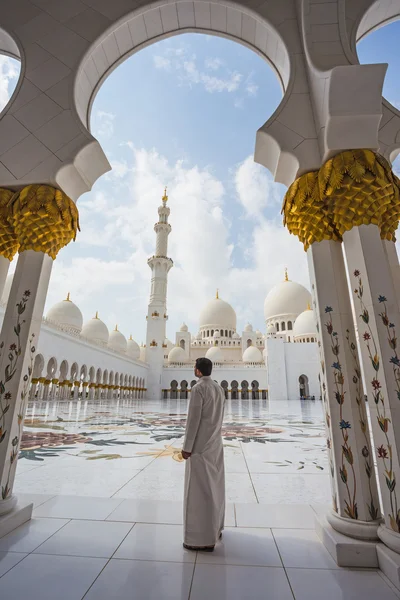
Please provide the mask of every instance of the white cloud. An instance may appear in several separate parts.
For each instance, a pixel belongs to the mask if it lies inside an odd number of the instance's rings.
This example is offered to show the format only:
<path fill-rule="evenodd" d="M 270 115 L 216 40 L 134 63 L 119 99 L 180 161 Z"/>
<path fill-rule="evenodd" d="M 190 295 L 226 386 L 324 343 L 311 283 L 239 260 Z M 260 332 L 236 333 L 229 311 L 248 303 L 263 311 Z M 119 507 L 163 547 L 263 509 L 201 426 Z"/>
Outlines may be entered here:
<path fill-rule="evenodd" d="M 233 173 L 240 200 L 248 215 L 258 215 L 257 221 L 249 220 L 249 233 L 243 238 L 240 227 L 233 223 L 223 184 L 211 171 L 179 161 L 173 164 L 155 150 L 135 149 L 131 143 L 131 160 L 126 160 L 127 168 L 120 180 L 124 190 L 113 197 L 104 189 L 85 195 L 79 203 L 82 231 L 75 245 L 83 256 L 72 256 L 70 246 L 60 253 L 54 266 L 47 308 L 70 291 L 88 320 L 97 309 L 110 328 L 116 325 L 127 335 L 131 333 L 140 341 L 145 338 L 146 314 L 150 284 L 150 272 L 146 259 L 154 252 L 155 242 L 154 224 L 164 185 L 168 185 L 171 231 L 168 252 L 175 264 L 170 272 L 168 290 L 168 334 L 171 339 L 183 320 L 187 322 L 192 333 L 197 333 L 199 312 L 206 302 L 214 296 L 216 286 L 220 289 L 221 297 L 232 303 L 237 313 L 239 330 L 249 319 L 255 326 L 263 329 L 263 302 L 266 294 L 276 282 L 282 280 L 285 265 L 294 279 L 308 285 L 307 264 L 300 243 L 283 228 L 272 183 L 267 175 L 247 159 Z M 246 267 L 235 267 L 232 258 L 234 244 L 246 254 Z M 261 216 L 262 207 L 276 206 L 275 218 L 267 220 Z"/>
<path fill-rule="evenodd" d="M 155 67 L 159 69 L 170 70 L 171 66 L 171 61 L 169 58 L 162 56 L 156 55 L 152 57 L 154 62 Z"/>
<path fill-rule="evenodd" d="M 1 112 L 8 102 L 17 83 L 20 70 L 20 66 L 18 61 L 7 56 L 0 55 L 0 110 Z"/>
<path fill-rule="evenodd" d="M 205 68 L 211 70 L 217 70 L 222 66 L 224 65 L 224 61 L 217 57 L 213 57 L 215 58 L 207 58 L 205 61 Z"/>
<path fill-rule="evenodd" d="M 111 138 L 114 133 L 114 122 L 116 115 L 112 113 L 100 110 L 97 110 L 94 116 L 94 128 L 93 126 L 94 134 L 97 136 L 107 139 Z"/>
<path fill-rule="evenodd" d="M 281 193 L 280 186 L 273 181 L 271 176 L 264 167 L 254 162 L 253 156 L 248 156 L 238 167 L 235 174 L 235 185 L 239 201 L 244 208 L 248 217 L 259 217 L 264 209 L 269 206 L 279 205 L 281 201 Z"/>

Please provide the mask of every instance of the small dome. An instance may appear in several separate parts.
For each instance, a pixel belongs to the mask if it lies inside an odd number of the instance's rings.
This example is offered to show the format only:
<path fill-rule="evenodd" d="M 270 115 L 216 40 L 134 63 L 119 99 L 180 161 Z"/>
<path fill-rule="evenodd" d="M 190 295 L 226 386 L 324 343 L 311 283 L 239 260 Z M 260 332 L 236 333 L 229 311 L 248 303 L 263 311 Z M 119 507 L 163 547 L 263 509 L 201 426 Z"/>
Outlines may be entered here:
<path fill-rule="evenodd" d="M 130 337 L 127 341 L 127 349 L 126 351 L 129 356 L 134 359 L 140 359 L 140 348 L 136 341 L 134 341 L 131 335 Z"/>
<path fill-rule="evenodd" d="M 108 346 L 115 351 L 122 353 L 126 353 L 127 349 L 127 341 L 125 337 L 118 329 L 117 324 L 115 328 L 109 335 Z"/>
<path fill-rule="evenodd" d="M 208 302 L 201 312 L 200 315 L 200 328 L 208 326 L 211 327 L 217 327 L 231 329 L 236 329 L 236 313 L 230 304 L 220 299 L 217 293 L 217 297 Z"/>
<path fill-rule="evenodd" d="M 165 345 L 168 351 L 169 352 L 174 346 L 174 344 L 167 338 L 165 338 L 164 343 L 164 347 Z"/>
<path fill-rule="evenodd" d="M 249 323 L 247 323 L 244 329 L 244 332 L 252 332 L 253 330 L 253 328 L 251 324 Z"/>
<path fill-rule="evenodd" d="M 267 325 L 267 334 L 274 334 L 276 333 L 276 329 L 274 325 L 272 323 L 269 323 L 268 327 Z"/>
<path fill-rule="evenodd" d="M 185 352 L 182 348 L 178 346 L 179 347 L 173 347 L 171 351 L 169 352 L 168 357 L 168 362 L 171 363 L 181 363 L 186 361 L 186 356 Z"/>
<path fill-rule="evenodd" d="M 188 330 L 188 326 L 184 323 L 183 322 L 180 328 L 180 332 L 187 332 Z"/>
<path fill-rule="evenodd" d="M 72 328 L 81 333 L 83 322 L 83 317 L 81 312 L 77 305 L 72 302 L 68 292 L 67 299 L 57 303 L 50 308 L 46 316 L 46 319 L 60 325 L 67 326 Z"/>
<path fill-rule="evenodd" d="M 109 332 L 107 327 L 104 322 L 99 319 L 96 312 L 96 316 L 84 324 L 82 330 L 81 334 L 89 340 L 95 341 L 103 343 L 107 343 L 109 338 Z"/>
<path fill-rule="evenodd" d="M 243 362 L 246 363 L 259 363 L 263 362 L 263 359 L 262 355 L 260 351 L 257 347 L 253 346 L 249 346 L 245 351 L 243 354 Z"/>
<path fill-rule="evenodd" d="M 316 336 L 317 332 L 314 314 L 313 310 L 308 309 L 299 315 L 295 321 L 293 329 L 293 335 L 295 339 L 299 337 L 310 336 Z"/>
<path fill-rule="evenodd" d="M 5 304 L 7 303 L 9 296 L 13 279 L 14 273 L 12 273 L 7 276 L 2 295 L 1 300 L 2 303 Z"/>
<path fill-rule="evenodd" d="M 216 330 L 213 335 L 214 340 L 215 339 L 219 339 L 220 338 L 220 334 L 219 330 Z"/>
<path fill-rule="evenodd" d="M 258 337 L 262 337 L 263 334 L 262 333 L 260 330 L 256 330 L 256 334 Z"/>
<path fill-rule="evenodd" d="M 235 332 L 232 337 L 234 339 L 240 339 L 240 335 L 236 332 Z"/>
<path fill-rule="evenodd" d="M 311 302 L 311 293 L 303 286 L 295 282 L 289 280 L 285 280 L 272 288 L 265 299 L 264 306 L 264 315 L 266 321 L 274 317 L 286 315 L 298 315 L 304 311 L 304 307 Z"/>
<path fill-rule="evenodd" d="M 205 357 L 209 359 L 213 362 L 223 362 L 223 357 L 222 352 L 219 347 L 215 346 L 213 346 L 207 350 Z"/>

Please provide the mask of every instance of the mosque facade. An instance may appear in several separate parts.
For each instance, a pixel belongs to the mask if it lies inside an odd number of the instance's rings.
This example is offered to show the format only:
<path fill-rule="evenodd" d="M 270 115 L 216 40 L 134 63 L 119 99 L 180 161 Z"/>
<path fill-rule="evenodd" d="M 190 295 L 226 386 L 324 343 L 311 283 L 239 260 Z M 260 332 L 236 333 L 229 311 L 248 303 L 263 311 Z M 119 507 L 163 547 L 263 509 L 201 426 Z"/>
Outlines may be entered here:
<path fill-rule="evenodd" d="M 238 330 L 236 312 L 230 304 L 221 298 L 218 291 L 200 312 L 198 333 L 191 333 L 184 322 L 171 341 L 166 335 L 168 274 L 173 265 L 172 259 L 168 257 L 168 239 L 171 229 L 168 219 L 170 212 L 165 191 L 158 212 L 158 220 L 154 227 L 156 238 L 155 254 L 148 259 L 151 275 L 150 297 L 148 306 L 146 344 L 141 346 L 130 336 L 128 340 L 116 327 L 110 332 L 97 313 L 85 323 L 81 311 L 69 296 L 49 309 L 42 321 L 38 350 L 35 358 L 30 394 L 30 399 L 79 399 L 145 398 L 150 400 L 169 399 L 188 399 L 195 381 L 193 367 L 196 358 L 205 356 L 214 362 L 213 378 L 223 386 L 227 399 L 260 399 L 283 400 L 304 397 L 320 397 L 318 352 L 316 326 L 313 312 L 310 308 L 311 296 L 308 290 L 300 284 L 289 280 L 288 275 L 268 293 L 264 305 L 265 333 L 255 329 L 247 322 L 242 331 Z M 3 318 L 12 282 L 11 274 L 6 281 L 0 307 L 0 318 Z"/>

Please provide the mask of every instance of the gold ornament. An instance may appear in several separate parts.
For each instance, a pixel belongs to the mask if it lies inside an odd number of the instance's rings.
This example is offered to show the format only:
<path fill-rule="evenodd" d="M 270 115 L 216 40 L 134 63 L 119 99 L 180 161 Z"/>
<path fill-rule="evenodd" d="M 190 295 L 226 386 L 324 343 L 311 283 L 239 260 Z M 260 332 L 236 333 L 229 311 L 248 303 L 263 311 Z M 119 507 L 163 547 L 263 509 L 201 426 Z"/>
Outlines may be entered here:
<path fill-rule="evenodd" d="M 359 149 L 342 152 L 326 162 L 318 171 L 304 174 L 290 186 L 285 196 L 282 211 L 284 215 L 284 223 L 292 234 L 297 235 L 304 245 L 305 251 L 313 243 L 326 239 L 341 241 L 344 233 L 356 226 L 374 224 L 380 228 L 382 239 L 394 240 L 400 216 L 400 181 L 393 173 L 387 160 L 370 150 Z"/>
<path fill-rule="evenodd" d="M 27 186 L 13 195 L 10 201 L 9 223 L 14 229 L 15 234 L 20 246 L 19 251 L 32 250 L 48 254 L 54 260 L 60 249 L 76 238 L 76 234 L 79 229 L 79 216 L 75 203 L 62 191 L 47 185 L 32 184 Z"/>
<path fill-rule="evenodd" d="M 10 208 L 9 203 L 14 194 L 14 192 L 4 188 L 0 188 L 0 255 L 3 256 L 11 261 L 18 250 L 19 246 L 17 238 L 13 229 L 9 222 Z"/>

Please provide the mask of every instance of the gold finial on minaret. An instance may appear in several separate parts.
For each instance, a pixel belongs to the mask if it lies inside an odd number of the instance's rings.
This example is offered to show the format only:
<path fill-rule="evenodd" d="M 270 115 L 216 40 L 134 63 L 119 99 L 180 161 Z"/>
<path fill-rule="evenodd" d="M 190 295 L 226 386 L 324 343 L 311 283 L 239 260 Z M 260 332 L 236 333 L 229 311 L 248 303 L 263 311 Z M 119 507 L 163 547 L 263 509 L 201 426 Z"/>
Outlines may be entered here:
<path fill-rule="evenodd" d="M 114 331 L 118 331 L 118 326 L 116 323 Z"/>
<path fill-rule="evenodd" d="M 70 298 L 70 292 L 68 292 L 67 295 L 66 300 L 64 300 L 70 302 L 71 301 Z"/>
<path fill-rule="evenodd" d="M 131 333 L 129 339 L 131 341 L 133 341 L 133 338 Z"/>
<path fill-rule="evenodd" d="M 288 276 L 288 270 L 286 266 L 285 268 L 285 279 L 283 280 L 288 281 L 289 281 Z"/>
<path fill-rule="evenodd" d="M 308 302 L 307 305 L 307 310 L 311 310 L 310 302 Z"/>
<path fill-rule="evenodd" d="M 96 311 L 95 316 L 94 318 L 97 319 L 99 319 L 98 315 L 98 311 Z"/>
<path fill-rule="evenodd" d="M 219 290 L 217 287 L 216 294 L 216 299 L 219 299 Z"/>
<path fill-rule="evenodd" d="M 167 186 L 165 186 L 163 198 L 162 196 L 162 200 L 164 203 L 168 201 L 167 188 Z"/>

